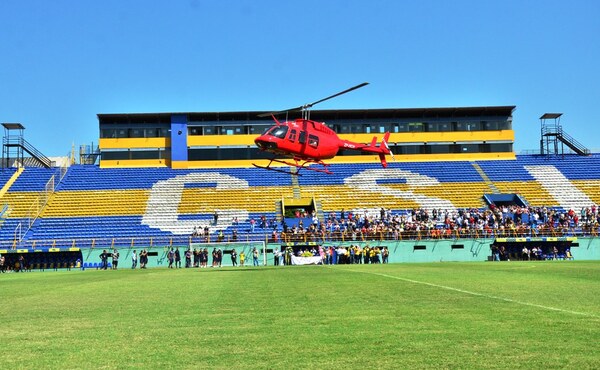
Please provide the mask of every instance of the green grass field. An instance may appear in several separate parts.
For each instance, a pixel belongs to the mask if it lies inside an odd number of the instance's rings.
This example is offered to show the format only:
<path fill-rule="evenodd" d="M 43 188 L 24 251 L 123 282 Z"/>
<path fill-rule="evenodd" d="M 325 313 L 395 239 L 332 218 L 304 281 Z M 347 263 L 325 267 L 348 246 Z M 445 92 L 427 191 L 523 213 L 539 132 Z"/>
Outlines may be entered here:
<path fill-rule="evenodd" d="M 32 272 L 0 275 L 1 338 L 0 367 L 5 368 L 282 368 L 600 368 L 600 262 L 549 262 L 456 263 L 240 268 L 170 270 L 162 268 L 145 270 Z"/>

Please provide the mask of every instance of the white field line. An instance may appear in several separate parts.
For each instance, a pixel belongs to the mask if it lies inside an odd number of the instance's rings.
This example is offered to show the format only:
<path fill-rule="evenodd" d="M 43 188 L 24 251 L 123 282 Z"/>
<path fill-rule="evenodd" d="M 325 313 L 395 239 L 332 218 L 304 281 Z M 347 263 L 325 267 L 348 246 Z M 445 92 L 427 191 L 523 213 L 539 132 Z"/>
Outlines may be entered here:
<path fill-rule="evenodd" d="M 469 295 L 488 298 L 490 299 L 503 301 L 526 306 L 538 308 L 550 311 L 560 312 L 573 315 L 597 318 L 600 318 L 600 316 L 590 313 L 581 312 L 563 309 L 555 307 L 541 305 L 492 295 L 474 292 L 452 287 L 411 279 L 374 272 L 350 270 L 343 270 L 358 273 L 369 274 L 402 281 L 429 286 L 441 289 L 458 292 Z"/>

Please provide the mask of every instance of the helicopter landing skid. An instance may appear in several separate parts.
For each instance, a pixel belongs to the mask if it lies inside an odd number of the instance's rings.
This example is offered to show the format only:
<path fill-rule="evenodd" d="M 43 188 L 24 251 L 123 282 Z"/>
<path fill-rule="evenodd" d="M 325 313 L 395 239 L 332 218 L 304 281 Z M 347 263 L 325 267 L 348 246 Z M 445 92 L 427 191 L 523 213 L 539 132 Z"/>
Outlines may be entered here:
<path fill-rule="evenodd" d="M 321 161 L 315 161 L 305 160 L 302 164 L 299 163 L 301 160 L 294 159 L 294 162 L 290 162 L 272 158 L 267 166 L 262 166 L 252 163 L 255 167 L 288 174 L 296 176 L 302 176 L 299 173 L 301 169 L 305 169 L 311 171 L 329 174 L 334 174 L 328 168 L 329 164 L 327 164 Z M 276 168 L 271 167 L 272 162 L 276 162 L 287 165 L 291 167 L 296 167 L 296 172 L 294 172 L 287 170 Z M 312 168 L 306 165 L 310 165 L 312 163 L 318 164 L 323 166 L 323 168 Z"/>
<path fill-rule="evenodd" d="M 297 176 L 301 176 L 296 172 L 292 172 L 288 170 L 286 170 L 270 167 L 270 165 L 268 166 L 262 166 L 252 163 L 253 166 L 257 168 L 264 169 L 277 172 L 293 175 Z"/>

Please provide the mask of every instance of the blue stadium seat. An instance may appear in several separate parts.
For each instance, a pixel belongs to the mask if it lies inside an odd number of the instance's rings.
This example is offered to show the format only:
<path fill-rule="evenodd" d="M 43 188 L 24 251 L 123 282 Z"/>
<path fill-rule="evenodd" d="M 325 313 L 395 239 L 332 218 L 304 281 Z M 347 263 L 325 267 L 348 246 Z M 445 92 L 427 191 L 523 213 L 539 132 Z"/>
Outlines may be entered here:
<path fill-rule="evenodd" d="M 89 201 L 97 201 L 99 209 L 112 204 L 105 199 L 118 192 L 135 191 L 146 199 L 155 183 L 183 175 L 196 174 L 228 176 L 249 183 L 248 202 L 257 198 L 257 205 L 248 205 L 247 219 L 240 219 L 237 226 L 231 225 L 223 231 L 229 236 L 235 228 L 241 241 L 249 234 L 251 217 L 257 220 L 263 215 L 270 219 L 277 217 L 275 203 L 265 204 L 260 202 L 260 195 L 275 187 L 283 192 L 278 196 L 291 197 L 295 194 L 291 175 L 252 168 L 232 168 L 181 170 L 166 168 L 103 168 L 87 165 L 73 165 L 68 171 L 45 210 L 24 237 L 23 243 L 42 245 L 56 240 L 56 247 L 70 247 L 74 238 L 80 247 L 86 248 L 91 246 L 94 239 L 94 248 L 110 248 L 114 237 L 122 245 L 131 245 L 131 238 L 152 238 L 154 245 L 168 245 L 171 237 L 186 240 L 189 234 L 166 231 L 143 224 L 143 212 L 116 214 L 109 209 L 105 214 L 80 214 L 75 211 L 65 214 L 51 212 L 57 209 L 68 208 L 69 197 L 75 194 L 93 194 Z M 459 189 L 478 188 L 475 192 L 469 194 L 478 209 L 487 206 L 479 199 L 490 188 L 473 164 L 478 165 L 492 183 L 501 188 L 516 191 L 540 186 L 525 166 L 535 165 L 552 165 L 571 181 L 600 180 L 600 155 L 596 154 L 589 157 L 569 156 L 558 159 L 550 159 L 537 156 L 517 156 L 516 160 L 462 161 L 390 162 L 388 168 L 433 178 L 443 196 L 446 189 Z M 325 216 L 330 212 L 339 212 L 341 207 L 334 206 L 326 199 L 319 199 L 319 192 L 325 190 L 333 197 L 344 194 L 336 194 L 336 190 L 353 191 L 344 183 L 351 177 L 364 171 L 381 170 L 380 163 L 358 163 L 354 164 L 331 164 L 332 176 L 303 169 L 302 176 L 296 177 L 303 197 L 314 197 L 325 205 L 321 210 Z M 56 169 L 26 168 L 9 190 L 7 199 L 19 199 L 22 195 L 42 191 Z M 409 199 L 396 202 L 394 195 L 375 193 L 366 195 L 358 203 L 365 208 L 378 208 L 382 201 L 393 200 L 388 207 L 395 213 L 406 213 L 417 201 Z M 0 229 L 0 239 L 3 247 L 14 239 L 15 230 L 27 224 L 27 205 L 4 220 Z M 203 199 L 191 208 L 227 209 L 228 199 L 234 193 L 223 190 L 224 198 Z M 193 211 L 178 215 L 176 221 L 197 221 L 199 226 L 209 223 L 210 214 L 201 215 Z M 393 190 L 406 188 L 405 178 L 382 177 L 377 184 Z M 215 186 L 209 180 L 205 183 L 184 185 L 187 193 L 200 192 Z M 261 229 L 257 221 L 252 237 L 261 240 L 273 229 Z M 0 175 L 0 183 L 8 181 L 15 169 L 8 169 Z M 413 191 L 415 196 L 429 193 L 418 186 Z M 350 195 L 354 198 L 366 192 L 362 190 Z M 212 230 L 211 239 L 215 240 L 216 231 Z M 523 221 L 528 222 L 528 216 L 524 214 Z M 558 204 L 546 204 L 554 208 Z"/>

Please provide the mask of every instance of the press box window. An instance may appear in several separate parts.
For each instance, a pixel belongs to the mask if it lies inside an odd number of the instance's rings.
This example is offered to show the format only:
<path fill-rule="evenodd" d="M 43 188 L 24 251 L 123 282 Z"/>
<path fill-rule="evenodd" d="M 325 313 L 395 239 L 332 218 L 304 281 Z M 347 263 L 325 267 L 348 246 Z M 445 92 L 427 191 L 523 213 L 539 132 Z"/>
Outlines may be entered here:
<path fill-rule="evenodd" d="M 424 127 L 423 123 L 409 123 L 408 126 L 408 131 L 411 132 L 422 132 Z"/>
<path fill-rule="evenodd" d="M 132 138 L 143 138 L 144 136 L 144 130 L 142 129 L 129 129 L 129 137 Z"/>
<path fill-rule="evenodd" d="M 202 128 L 200 127 L 190 127 L 189 130 L 189 135 L 195 136 L 202 135 Z"/>
<path fill-rule="evenodd" d="M 129 152 L 127 151 L 103 151 L 101 154 L 101 159 L 104 160 L 125 160 L 129 159 Z"/>
<path fill-rule="evenodd" d="M 132 150 L 130 153 L 130 157 L 132 160 L 141 159 L 160 159 L 160 152 L 157 148 L 156 150 Z"/>
<path fill-rule="evenodd" d="M 144 133 L 145 137 L 149 138 L 154 137 L 158 137 L 158 129 L 154 128 L 146 128 L 148 129 L 144 129 Z"/>
<path fill-rule="evenodd" d="M 101 132 L 101 137 L 104 138 L 115 138 L 117 137 L 117 133 L 115 129 L 102 129 Z"/>
<path fill-rule="evenodd" d="M 462 153 L 474 153 L 479 152 L 479 144 L 463 144 L 459 146 Z"/>

